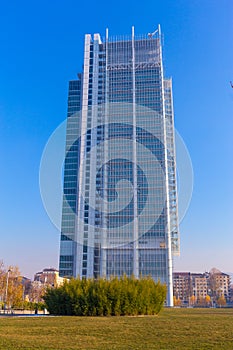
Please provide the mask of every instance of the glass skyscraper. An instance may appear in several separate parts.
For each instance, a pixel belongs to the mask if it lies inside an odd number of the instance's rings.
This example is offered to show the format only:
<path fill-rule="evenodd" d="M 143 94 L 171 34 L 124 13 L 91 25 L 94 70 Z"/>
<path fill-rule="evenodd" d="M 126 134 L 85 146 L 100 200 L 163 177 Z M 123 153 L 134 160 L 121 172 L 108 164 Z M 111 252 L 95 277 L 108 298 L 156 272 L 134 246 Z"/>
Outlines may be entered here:
<path fill-rule="evenodd" d="M 172 255 L 179 254 L 179 243 L 177 209 L 176 169 L 174 139 L 174 123 L 171 79 L 164 79 L 160 26 L 155 32 L 144 35 L 134 35 L 134 27 L 130 36 L 109 37 L 107 29 L 105 38 L 101 38 L 99 34 L 85 36 L 83 71 L 78 75 L 78 79 L 69 83 L 66 147 L 66 153 L 64 167 L 64 187 L 59 270 L 61 276 L 79 276 L 83 278 L 103 276 L 107 278 L 111 276 L 133 275 L 137 278 L 141 276 L 150 275 L 155 279 L 167 284 L 167 304 L 173 306 L 172 277 Z"/>

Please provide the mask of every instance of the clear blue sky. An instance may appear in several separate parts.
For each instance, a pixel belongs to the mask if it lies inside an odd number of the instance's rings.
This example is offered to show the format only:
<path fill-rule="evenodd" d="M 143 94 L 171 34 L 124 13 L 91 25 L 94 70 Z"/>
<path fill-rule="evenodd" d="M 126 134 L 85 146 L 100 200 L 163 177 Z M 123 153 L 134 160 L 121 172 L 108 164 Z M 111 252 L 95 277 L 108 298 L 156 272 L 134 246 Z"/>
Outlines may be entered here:
<path fill-rule="evenodd" d="M 40 269 L 51 266 L 58 267 L 59 232 L 51 223 L 44 209 L 41 201 L 38 182 L 40 158 L 46 142 L 53 131 L 66 118 L 66 109 L 68 81 L 76 78 L 76 74 L 82 67 L 84 33 L 98 32 L 103 35 L 107 26 L 111 34 L 130 34 L 132 24 L 137 34 L 152 32 L 160 22 L 164 36 L 164 60 L 166 75 L 173 77 L 173 86 L 176 128 L 183 138 L 189 150 L 194 170 L 194 189 L 191 205 L 180 227 L 181 237 L 181 257 L 175 260 L 175 270 L 188 271 L 206 271 L 214 266 L 226 272 L 233 271 L 233 232 L 232 228 L 233 168 L 232 161 L 233 139 L 233 90 L 228 82 L 233 79 L 233 2 L 229 0 L 182 0 L 120 1 L 114 2 L 65 0 L 42 1 L 14 0 L 1 3 L 0 20 L 0 131 L 0 155 L 1 159 L 0 206 L 1 229 L 0 258 L 7 264 L 18 265 L 24 275 L 30 277 Z"/>

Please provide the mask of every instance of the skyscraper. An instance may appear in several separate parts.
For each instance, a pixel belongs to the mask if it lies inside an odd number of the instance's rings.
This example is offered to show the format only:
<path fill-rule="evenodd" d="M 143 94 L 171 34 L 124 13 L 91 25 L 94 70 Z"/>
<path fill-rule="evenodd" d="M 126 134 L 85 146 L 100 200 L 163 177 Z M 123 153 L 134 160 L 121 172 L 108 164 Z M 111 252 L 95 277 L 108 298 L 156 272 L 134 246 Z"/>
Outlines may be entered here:
<path fill-rule="evenodd" d="M 101 39 L 99 34 L 85 36 L 83 72 L 78 75 L 78 80 L 70 81 L 69 88 L 66 145 L 66 154 L 64 166 L 64 186 L 60 254 L 60 275 L 87 277 L 133 275 L 137 278 L 149 274 L 155 279 L 167 284 L 168 289 L 167 304 L 173 306 L 172 277 L 172 254 L 179 254 L 179 244 L 177 210 L 176 169 L 174 141 L 174 124 L 171 79 L 164 79 L 160 26 L 155 32 L 140 36 L 134 34 L 134 27 L 130 36 L 109 37 L 107 29 L 105 38 Z"/>

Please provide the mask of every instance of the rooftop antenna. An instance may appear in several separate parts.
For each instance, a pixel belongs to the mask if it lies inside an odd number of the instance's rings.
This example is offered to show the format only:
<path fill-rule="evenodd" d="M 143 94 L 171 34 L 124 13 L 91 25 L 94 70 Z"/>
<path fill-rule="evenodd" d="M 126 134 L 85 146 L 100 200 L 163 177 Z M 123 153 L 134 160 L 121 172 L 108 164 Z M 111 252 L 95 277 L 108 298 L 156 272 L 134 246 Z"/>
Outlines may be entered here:
<path fill-rule="evenodd" d="M 106 41 L 108 41 L 108 32 L 109 34 L 108 28 L 106 28 Z"/>
<path fill-rule="evenodd" d="M 148 35 L 151 39 L 158 31 L 158 30 L 157 28 L 154 32 L 150 33 L 148 33 Z"/>

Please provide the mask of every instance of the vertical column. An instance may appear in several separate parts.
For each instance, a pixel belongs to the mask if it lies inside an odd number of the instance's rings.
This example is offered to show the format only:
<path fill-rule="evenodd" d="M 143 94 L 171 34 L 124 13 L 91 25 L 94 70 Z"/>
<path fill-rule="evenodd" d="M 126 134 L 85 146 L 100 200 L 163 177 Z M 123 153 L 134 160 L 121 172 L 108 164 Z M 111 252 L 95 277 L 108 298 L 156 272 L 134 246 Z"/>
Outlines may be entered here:
<path fill-rule="evenodd" d="M 164 79 L 163 66 L 162 56 L 161 33 L 160 24 L 158 27 L 159 41 L 159 53 L 160 57 L 161 75 L 162 102 L 162 106 L 163 128 L 163 133 L 164 153 L 165 169 L 166 203 L 166 218 L 167 218 L 165 235 L 167 252 L 167 305 L 171 307 L 173 306 L 173 278 L 172 274 L 173 270 L 172 263 L 171 242 L 170 221 L 170 205 L 169 190 L 168 167 L 168 162 L 167 151 L 168 153 L 167 144 L 166 122 L 165 105 Z"/>
<path fill-rule="evenodd" d="M 89 213 L 88 218 L 89 222 L 88 227 L 88 243 L 87 266 L 87 277 L 93 278 L 94 274 L 94 253 L 96 245 L 95 235 L 96 229 L 95 215 L 96 201 L 96 172 L 97 156 L 96 147 L 91 147 L 91 152 L 89 156 L 90 162 L 89 169 L 89 176 L 87 176 L 87 170 L 86 173 L 86 178 L 89 177 Z M 91 97 L 92 106 L 88 108 L 88 129 L 91 129 L 91 145 L 96 145 L 96 127 L 98 115 L 98 91 L 99 69 L 99 46 L 101 42 L 100 35 L 98 34 L 94 34 L 93 47 L 93 55 L 89 57 L 92 58 L 92 88 L 93 89 L 89 88 L 89 94 Z"/>
<path fill-rule="evenodd" d="M 170 170 L 168 175 L 169 179 L 170 216 L 171 247 L 172 255 L 179 255 L 179 243 L 178 220 L 178 211 L 176 177 L 176 155 L 174 137 L 174 113 L 173 108 L 172 85 L 172 79 L 164 79 L 165 99 L 166 126 L 167 128 L 167 143 L 170 156 L 168 160 L 168 163 Z"/>
<path fill-rule="evenodd" d="M 134 27 L 132 27 L 132 74 L 133 96 L 133 181 L 134 203 L 134 221 L 133 244 L 133 273 L 136 278 L 140 277 L 139 276 L 139 268 L 138 247 L 138 216 L 137 193 L 137 153 L 136 130 L 136 108 L 135 85 L 135 57 L 134 34 Z"/>
<path fill-rule="evenodd" d="M 76 224 L 76 236 L 75 238 L 77 243 L 76 268 L 76 276 L 82 276 L 83 249 L 84 213 L 84 198 L 82 198 L 84 193 L 85 181 L 85 153 L 86 135 L 87 127 L 88 105 L 88 95 L 89 73 L 90 51 L 91 35 L 87 34 L 85 37 L 84 56 L 83 84 L 82 95 L 82 106 L 80 128 L 81 141 L 80 144 L 80 156 L 79 179 L 79 193 Z"/>
<path fill-rule="evenodd" d="M 104 196 L 103 201 L 103 222 L 102 220 L 103 225 L 102 229 L 101 258 L 101 276 L 106 277 L 107 273 L 107 205 L 108 207 L 107 201 L 107 197 L 108 175 L 108 170 L 106 165 L 108 157 L 108 152 L 107 147 L 103 144 L 104 150 L 104 161 L 103 184 L 103 188 L 104 186 L 103 193 Z M 108 115 L 109 111 L 108 104 L 108 91 L 109 87 L 108 74 L 108 28 L 106 28 L 106 37 L 105 57 L 106 55 L 105 62 L 105 97 L 104 120 L 104 144 L 108 137 Z"/>

